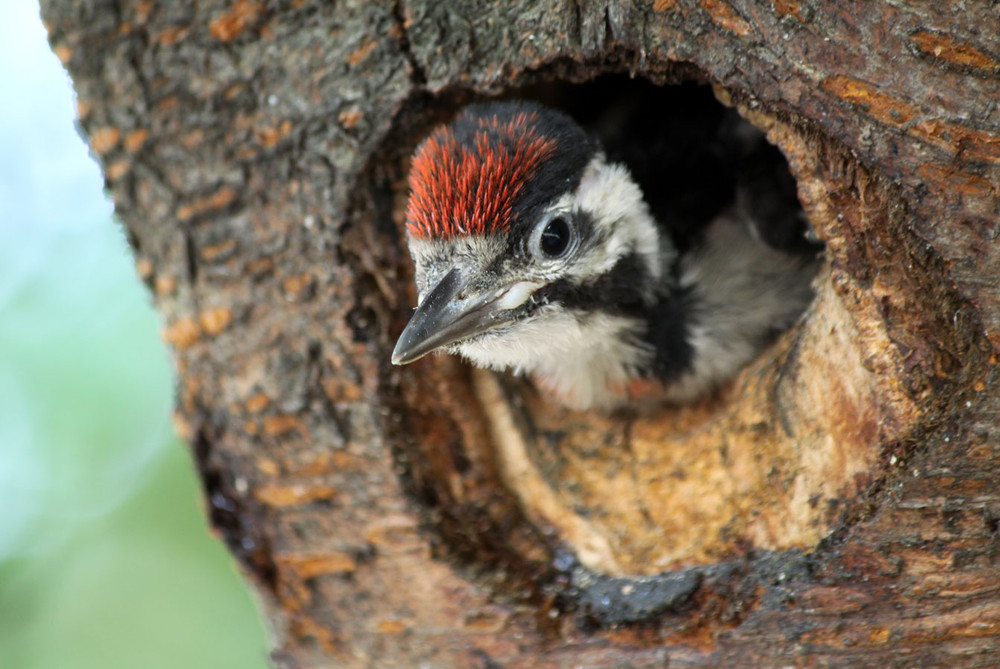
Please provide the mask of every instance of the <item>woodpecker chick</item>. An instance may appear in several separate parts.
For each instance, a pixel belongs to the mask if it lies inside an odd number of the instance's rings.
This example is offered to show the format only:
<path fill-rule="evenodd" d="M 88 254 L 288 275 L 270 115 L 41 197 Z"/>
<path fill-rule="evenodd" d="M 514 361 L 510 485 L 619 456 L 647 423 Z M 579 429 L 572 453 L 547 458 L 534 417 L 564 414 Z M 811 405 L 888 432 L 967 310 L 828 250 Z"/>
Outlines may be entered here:
<path fill-rule="evenodd" d="M 419 296 L 418 306 L 391 355 L 393 364 L 408 364 L 437 349 L 457 353 L 481 367 L 530 375 L 545 393 L 571 408 L 616 408 L 641 398 L 680 402 L 695 399 L 730 379 L 777 334 L 794 323 L 812 298 L 810 283 L 817 269 L 816 248 L 796 252 L 769 247 L 746 204 L 756 199 L 739 194 L 695 230 L 674 230 L 654 217 L 639 186 L 627 167 L 608 160 L 600 144 L 565 114 L 531 103 L 489 103 L 469 106 L 452 123 L 438 128 L 417 148 L 412 163 L 406 225 Z"/>

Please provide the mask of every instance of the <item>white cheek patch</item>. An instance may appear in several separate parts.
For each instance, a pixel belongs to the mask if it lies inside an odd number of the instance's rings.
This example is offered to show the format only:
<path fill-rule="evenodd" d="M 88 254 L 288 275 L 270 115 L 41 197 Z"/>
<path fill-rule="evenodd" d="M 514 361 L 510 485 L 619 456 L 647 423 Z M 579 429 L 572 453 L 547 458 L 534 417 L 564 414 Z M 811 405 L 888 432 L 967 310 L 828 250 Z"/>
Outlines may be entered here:
<path fill-rule="evenodd" d="M 642 192 L 625 167 L 617 164 L 608 164 L 602 155 L 598 155 L 590 163 L 584 173 L 574 199 L 578 207 L 591 213 L 597 223 L 611 226 L 608 244 L 601 250 L 605 255 L 604 271 L 610 270 L 618 259 L 633 251 L 643 256 L 654 278 L 659 278 L 663 264 L 660 254 L 659 234 Z"/>
<path fill-rule="evenodd" d="M 555 308 L 544 308 L 531 319 L 513 324 L 503 332 L 458 344 L 457 348 L 464 357 L 480 367 L 531 374 L 568 406 L 581 409 L 596 406 L 609 408 L 621 403 L 623 397 L 613 390 L 625 386 L 637 368 L 647 364 L 653 352 L 639 342 L 639 323 L 627 318 L 605 314 L 587 314 Z"/>

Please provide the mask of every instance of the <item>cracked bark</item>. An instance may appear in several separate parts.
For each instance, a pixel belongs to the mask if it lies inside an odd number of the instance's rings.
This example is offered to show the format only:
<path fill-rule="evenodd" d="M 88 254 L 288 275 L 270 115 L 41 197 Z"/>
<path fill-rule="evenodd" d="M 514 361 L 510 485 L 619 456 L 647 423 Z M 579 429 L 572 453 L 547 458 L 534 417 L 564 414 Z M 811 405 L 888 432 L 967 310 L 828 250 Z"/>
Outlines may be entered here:
<path fill-rule="evenodd" d="M 996 666 L 1000 661 L 998 395 L 1000 249 L 996 245 L 1000 173 L 1000 22 L 989 6 L 730 0 L 659 0 L 649 3 L 222 2 L 174 3 L 49 0 L 42 4 L 54 49 L 74 77 L 81 122 L 100 161 L 144 278 L 153 291 L 179 370 L 177 425 L 190 441 L 206 488 L 209 514 L 262 596 L 275 630 L 275 662 L 281 666 L 873 666 Z M 633 74 L 661 83 L 699 77 L 768 133 L 788 156 L 813 225 L 828 244 L 828 266 L 809 317 L 713 402 L 651 418 L 574 416 L 532 401 L 532 391 L 440 359 L 403 373 L 388 367 L 388 353 L 413 299 L 400 231 L 406 155 L 429 126 L 467 99 L 514 90 L 553 92 L 544 82 L 585 82 L 602 73 Z"/>

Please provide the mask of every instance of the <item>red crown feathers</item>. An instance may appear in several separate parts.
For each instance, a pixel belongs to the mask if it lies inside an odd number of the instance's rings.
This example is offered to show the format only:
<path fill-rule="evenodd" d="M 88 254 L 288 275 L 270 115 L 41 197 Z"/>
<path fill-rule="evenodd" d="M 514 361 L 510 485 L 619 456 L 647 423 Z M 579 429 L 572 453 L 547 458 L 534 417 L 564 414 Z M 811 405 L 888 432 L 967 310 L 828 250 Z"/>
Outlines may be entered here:
<path fill-rule="evenodd" d="M 526 182 L 555 151 L 556 141 L 539 134 L 535 127 L 538 115 L 533 111 L 519 113 L 502 121 L 495 116 L 479 117 L 471 142 L 460 142 L 450 125 L 439 127 L 417 148 L 410 174 L 410 197 L 407 210 L 407 228 L 411 237 L 443 239 L 461 235 L 481 235 L 507 229 L 516 214 L 513 209 L 516 199 Z"/>

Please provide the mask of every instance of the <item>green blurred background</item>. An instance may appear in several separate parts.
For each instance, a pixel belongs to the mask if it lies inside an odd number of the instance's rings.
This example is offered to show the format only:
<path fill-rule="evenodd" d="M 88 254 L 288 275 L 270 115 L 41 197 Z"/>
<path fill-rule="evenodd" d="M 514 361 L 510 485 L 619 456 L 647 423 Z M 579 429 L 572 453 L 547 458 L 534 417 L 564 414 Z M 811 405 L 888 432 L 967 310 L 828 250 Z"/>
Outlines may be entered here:
<path fill-rule="evenodd" d="M 173 436 L 169 420 L 172 393 L 170 365 L 148 293 L 136 278 L 133 261 L 102 190 L 101 174 L 74 128 L 73 96 L 67 75 L 48 47 L 37 4 L 31 0 L 6 0 L 0 16 L 0 367 L 0 669 L 266 668 L 267 642 L 252 600 L 224 546 L 209 534 L 201 508 L 200 490 L 185 447 Z"/>

